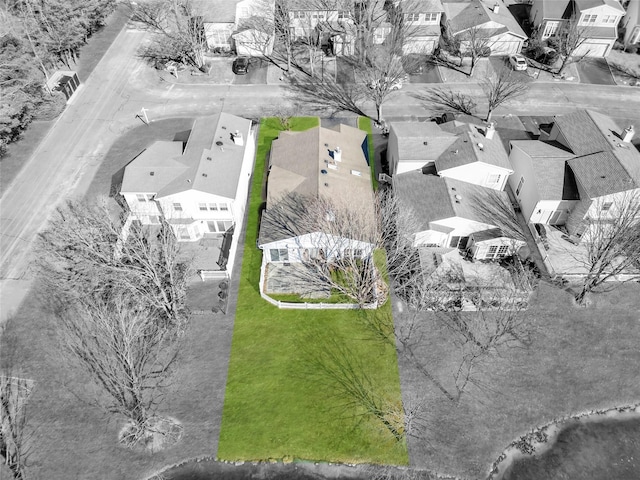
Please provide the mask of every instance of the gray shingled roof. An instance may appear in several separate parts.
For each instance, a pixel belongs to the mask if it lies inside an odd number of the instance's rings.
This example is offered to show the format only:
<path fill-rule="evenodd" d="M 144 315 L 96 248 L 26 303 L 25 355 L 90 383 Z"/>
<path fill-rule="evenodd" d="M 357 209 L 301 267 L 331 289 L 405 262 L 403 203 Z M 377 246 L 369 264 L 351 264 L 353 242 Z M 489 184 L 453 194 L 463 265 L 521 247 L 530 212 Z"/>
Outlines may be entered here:
<path fill-rule="evenodd" d="M 203 23 L 235 23 L 236 11 L 236 7 L 240 0 L 190 0 L 190 3 L 194 12 L 203 17 Z"/>
<path fill-rule="evenodd" d="M 154 194 L 188 170 L 188 166 L 179 161 L 183 146 L 182 142 L 166 141 L 157 141 L 141 153 L 125 167 L 122 184 L 120 188 L 120 193 L 147 193 Z"/>
<path fill-rule="evenodd" d="M 484 223 L 485 220 L 477 209 L 484 197 L 488 200 L 494 196 L 501 198 L 505 203 L 509 204 L 508 195 L 504 192 L 500 192 L 483 187 L 449 178 L 423 174 L 419 171 L 411 171 L 394 176 L 394 190 L 401 205 L 406 205 L 414 211 L 422 229 L 427 230 L 432 228 L 430 223 L 454 217 L 459 217 Z"/>
<path fill-rule="evenodd" d="M 390 124 L 390 129 L 393 130 L 398 139 L 398 153 L 400 161 L 407 161 L 424 160 L 426 165 L 426 163 L 435 161 L 457 138 L 455 134 L 443 131 L 435 122 L 417 122 L 394 122 Z M 427 141 L 427 145 L 423 144 Z"/>
<path fill-rule="evenodd" d="M 589 38 L 606 39 L 617 39 L 617 32 L 616 27 L 612 26 L 601 26 L 597 27 L 590 27 L 586 29 L 584 35 Z M 583 48 L 587 48 L 589 44 L 585 43 Z"/>
<path fill-rule="evenodd" d="M 624 168 L 611 152 L 601 152 L 568 160 L 568 163 L 580 184 L 583 186 L 590 198 L 595 198 L 636 188 L 638 188 L 638 184 L 632 179 Z"/>
<path fill-rule="evenodd" d="M 617 0 L 575 0 L 576 3 L 581 11 L 588 9 L 606 5 L 620 12 L 620 13 L 624 13 L 624 9 Z"/>
<path fill-rule="evenodd" d="M 155 193 L 158 198 L 189 190 L 195 190 L 222 196 L 231 199 L 235 197 L 246 146 L 251 128 L 251 121 L 225 113 L 219 115 L 197 119 L 192 128 L 184 153 L 182 151 L 182 142 L 156 142 L 127 166 L 125 170 L 121 192 L 144 192 Z M 237 129 L 244 137 L 244 146 L 236 145 L 232 139 L 232 135 Z M 214 143 L 221 142 L 221 147 Z"/>
<path fill-rule="evenodd" d="M 470 0 L 465 2 L 445 1 L 443 4 L 449 25 L 453 34 L 457 34 L 465 30 L 475 26 L 481 27 L 483 25 L 487 24 L 491 25 L 496 23 L 504 26 L 504 28 L 498 28 L 490 26 L 486 33 L 491 36 L 508 31 L 526 40 L 526 35 L 518 23 L 502 0 Z M 493 11 L 494 5 L 497 3 L 500 7 L 497 14 Z"/>
<path fill-rule="evenodd" d="M 542 19 L 565 19 L 571 17 L 572 7 L 571 0 L 543 0 L 542 5 Z"/>
<path fill-rule="evenodd" d="M 445 150 L 436 161 L 436 169 L 440 171 L 476 162 L 481 162 L 507 169 L 512 170 L 507 153 L 501 140 L 500 135 L 496 131 L 491 141 L 484 136 L 485 127 L 452 121 L 441 125 L 443 130 L 456 134 L 458 138 L 451 146 Z"/>
<path fill-rule="evenodd" d="M 573 200 L 578 199 L 577 189 L 573 175 L 566 165 L 566 161 L 575 157 L 572 153 L 541 141 L 533 140 L 513 140 L 511 145 L 520 149 L 528 155 L 532 160 L 532 168 L 535 173 L 534 178 L 540 198 L 540 200 L 555 200 L 559 199 L 568 200 Z"/>

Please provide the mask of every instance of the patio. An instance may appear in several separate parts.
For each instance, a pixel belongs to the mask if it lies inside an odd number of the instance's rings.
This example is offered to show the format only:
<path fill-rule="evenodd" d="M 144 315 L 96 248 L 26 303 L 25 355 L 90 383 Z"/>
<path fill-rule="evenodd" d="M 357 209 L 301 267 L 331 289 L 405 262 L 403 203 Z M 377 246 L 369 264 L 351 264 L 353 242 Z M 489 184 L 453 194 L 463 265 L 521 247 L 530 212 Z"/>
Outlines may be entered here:
<path fill-rule="evenodd" d="M 222 235 L 217 235 L 205 234 L 205 237 L 196 242 L 180 242 L 180 254 L 181 258 L 188 258 L 192 259 L 194 268 L 198 271 L 218 271 L 222 272 L 226 269 L 219 264 L 221 260 L 222 245 L 224 240 Z"/>
<path fill-rule="evenodd" d="M 329 298 L 331 293 L 330 288 L 317 284 L 310 280 L 307 269 L 304 265 L 297 263 L 268 263 L 264 266 L 265 270 L 265 275 L 264 292 L 267 294 L 299 294 L 305 298 Z"/>

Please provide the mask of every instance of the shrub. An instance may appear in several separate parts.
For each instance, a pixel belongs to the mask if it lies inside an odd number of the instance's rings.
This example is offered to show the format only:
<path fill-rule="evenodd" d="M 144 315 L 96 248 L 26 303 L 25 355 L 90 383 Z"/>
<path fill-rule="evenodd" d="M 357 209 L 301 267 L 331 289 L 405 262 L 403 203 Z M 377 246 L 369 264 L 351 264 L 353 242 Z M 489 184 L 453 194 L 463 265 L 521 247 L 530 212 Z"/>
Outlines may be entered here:
<path fill-rule="evenodd" d="M 557 50 L 559 46 L 559 39 L 556 37 L 549 37 L 546 41 L 547 45 L 555 50 Z"/>
<path fill-rule="evenodd" d="M 630 45 L 625 48 L 625 52 L 633 54 L 638 53 L 638 47 L 635 45 Z"/>

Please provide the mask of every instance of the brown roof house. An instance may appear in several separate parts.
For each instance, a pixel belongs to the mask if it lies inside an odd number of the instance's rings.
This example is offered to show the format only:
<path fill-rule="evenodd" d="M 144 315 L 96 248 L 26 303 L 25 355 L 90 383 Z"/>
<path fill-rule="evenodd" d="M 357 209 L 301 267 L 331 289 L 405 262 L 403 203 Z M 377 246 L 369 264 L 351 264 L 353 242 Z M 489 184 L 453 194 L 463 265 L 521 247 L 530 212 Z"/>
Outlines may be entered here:
<path fill-rule="evenodd" d="M 255 152 L 255 141 L 251 121 L 229 114 L 221 113 L 214 116 L 200 118 L 195 121 L 186 145 L 179 141 L 157 141 L 144 150 L 126 166 L 120 192 L 129 208 L 132 219 L 146 225 L 159 224 L 162 217 L 170 224 L 180 242 L 210 246 L 215 253 L 201 259 L 201 263 L 196 265 L 204 279 L 207 275 L 215 276 L 217 272 L 231 273 L 240 230 L 243 221 L 250 178 Z"/>
<path fill-rule="evenodd" d="M 530 20 L 536 31 L 536 35 L 543 40 L 553 36 L 561 35 L 570 22 L 575 22 L 575 27 L 583 39 L 572 55 L 577 56 L 606 57 L 611 50 L 618 36 L 617 26 L 625 12 L 618 0 L 534 0 L 530 12 Z"/>
<path fill-rule="evenodd" d="M 263 250 L 261 292 L 282 293 L 300 293 L 301 284 L 285 284 L 295 275 L 282 275 L 283 268 L 294 267 L 312 259 L 327 261 L 347 255 L 368 259 L 372 254 L 374 246 L 359 226 L 375 222 L 372 185 L 366 151 L 366 132 L 349 126 L 340 125 L 335 128 L 316 127 L 302 132 L 283 131 L 272 144 L 269 161 L 266 210 L 262 213 L 258 245 Z M 309 222 L 307 212 L 318 205 L 329 206 L 329 210 L 319 214 L 331 228 L 334 220 L 333 208 L 353 217 L 353 228 L 343 226 L 338 230 L 322 231 L 318 225 L 323 222 Z"/>
<path fill-rule="evenodd" d="M 549 132 L 544 134 L 537 140 L 519 140 L 511 142 L 510 162 L 515 170 L 509 181 L 526 220 L 531 223 L 564 227 L 568 235 L 578 242 L 587 233 L 593 220 L 616 214 L 613 206 L 627 196 L 640 194 L 640 153 L 631 142 L 635 132 L 632 125 L 622 129 L 608 116 L 590 110 L 580 110 L 573 113 L 556 117 Z"/>
<path fill-rule="evenodd" d="M 433 122 L 394 122 L 390 124 L 389 142 L 387 153 L 391 175 L 396 175 L 415 170 L 422 170 L 445 177 L 497 190 L 503 190 L 509 176 L 513 171 L 502 141 L 493 123 L 483 126 L 455 120 L 439 125 Z"/>
<path fill-rule="evenodd" d="M 448 30 L 449 34 L 462 39 L 461 49 L 465 50 L 465 45 L 474 40 L 472 36 L 483 39 L 483 41 L 490 50 L 490 55 L 505 55 L 519 53 L 527 36 L 502 0 L 443 0 L 444 9 L 443 24 Z"/>

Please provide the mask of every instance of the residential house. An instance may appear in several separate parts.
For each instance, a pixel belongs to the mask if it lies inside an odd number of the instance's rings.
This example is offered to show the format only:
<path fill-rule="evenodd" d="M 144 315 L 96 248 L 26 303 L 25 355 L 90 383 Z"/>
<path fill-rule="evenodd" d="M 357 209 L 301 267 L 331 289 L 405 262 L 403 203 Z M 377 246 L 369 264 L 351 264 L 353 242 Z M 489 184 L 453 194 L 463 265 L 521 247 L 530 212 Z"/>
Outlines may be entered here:
<path fill-rule="evenodd" d="M 471 41 L 478 42 L 480 38 L 485 46 L 490 49 L 490 55 L 506 55 L 519 53 L 527 36 L 502 0 L 443 0 L 444 15 L 442 25 L 448 30 L 449 34 L 462 40 L 461 47 L 463 51 L 468 48 Z"/>
<path fill-rule="evenodd" d="M 499 133 L 495 131 L 495 125 L 491 122 L 487 127 L 455 120 L 439 125 L 433 122 L 393 122 L 390 126 L 389 140 L 387 152 L 390 174 L 396 175 L 411 171 L 422 170 L 444 177 L 466 182 L 499 191 L 503 190 L 513 170 Z"/>
<path fill-rule="evenodd" d="M 335 257 L 347 255 L 366 257 L 372 255 L 374 245 L 355 232 L 349 238 L 336 236 L 334 232 L 310 231 L 308 223 L 299 222 L 295 206 L 283 221 L 282 211 L 286 199 L 295 196 L 296 201 L 303 203 L 319 198 L 325 199 L 338 208 L 353 212 L 362 219 L 374 221 L 373 196 L 369 167 L 366 156 L 366 133 L 358 129 L 340 124 L 337 128 L 316 127 L 302 132 L 283 131 L 272 144 L 269 162 L 266 209 L 262 214 L 258 244 L 263 252 L 262 268 L 266 276 L 272 271 L 268 266 L 273 264 L 286 266 L 312 259 L 330 260 Z M 330 218 L 332 211 L 325 214 Z M 307 205 L 300 205 L 301 210 Z"/>
<path fill-rule="evenodd" d="M 227 266 L 226 261 L 233 258 L 237 249 L 238 235 L 243 221 L 255 150 L 255 142 L 251 121 L 229 114 L 221 113 L 214 116 L 196 119 L 185 146 L 181 141 L 157 141 L 142 152 L 126 166 L 120 191 L 131 213 L 131 218 L 145 225 L 159 224 L 161 217 L 170 224 L 180 242 L 197 242 L 208 239 L 219 240 L 225 239 L 221 261 L 225 270 L 231 271 L 233 261 Z"/>
<path fill-rule="evenodd" d="M 557 116 L 549 131 L 536 140 L 511 142 L 510 160 L 514 170 L 509 182 L 525 218 L 529 223 L 558 226 L 562 226 L 568 235 L 578 241 L 588 234 L 594 220 L 616 214 L 614 205 L 631 195 L 640 194 L 640 154 L 631 142 L 634 134 L 634 127 L 621 128 L 608 116 L 593 111 L 581 110 L 567 115 Z"/>
<path fill-rule="evenodd" d="M 625 46 L 636 44 L 640 44 L 640 0 L 627 0 L 626 5 L 626 13 L 620 23 L 621 30 L 624 29 L 623 42 Z"/>
<path fill-rule="evenodd" d="M 498 191 L 455 179 L 414 171 L 393 176 L 393 188 L 401 207 L 412 211 L 419 225 L 419 230 L 414 233 L 414 247 L 432 249 L 441 254 L 457 249 L 470 258 L 488 260 L 503 258 L 517 253 L 526 242 L 514 238 L 502 229 L 500 223 L 489 214 L 485 206 L 497 203 L 502 204 L 504 209 L 512 208 L 506 192 Z"/>
<path fill-rule="evenodd" d="M 404 19 L 406 27 L 406 38 L 403 45 L 403 54 L 408 54 L 415 53 L 431 55 L 438 45 L 441 32 L 440 26 L 444 9 L 440 0 L 418 0 L 414 2 L 410 0 L 406 3 L 411 11 L 404 13 Z"/>
<path fill-rule="evenodd" d="M 617 26 L 625 12 L 618 0 L 534 0 L 530 12 L 530 20 L 540 39 L 544 40 L 561 33 L 563 28 L 570 22 L 574 22 L 579 33 L 585 39 L 574 52 L 574 56 L 606 57 L 611 50 L 618 36 Z"/>
<path fill-rule="evenodd" d="M 234 51 L 239 55 L 259 56 L 271 54 L 275 38 L 273 16 L 274 0 L 218 0 L 214 2 L 207 0 L 193 0 L 191 4 L 194 11 L 202 17 L 208 48 L 213 49 L 219 49 L 223 51 Z"/>

